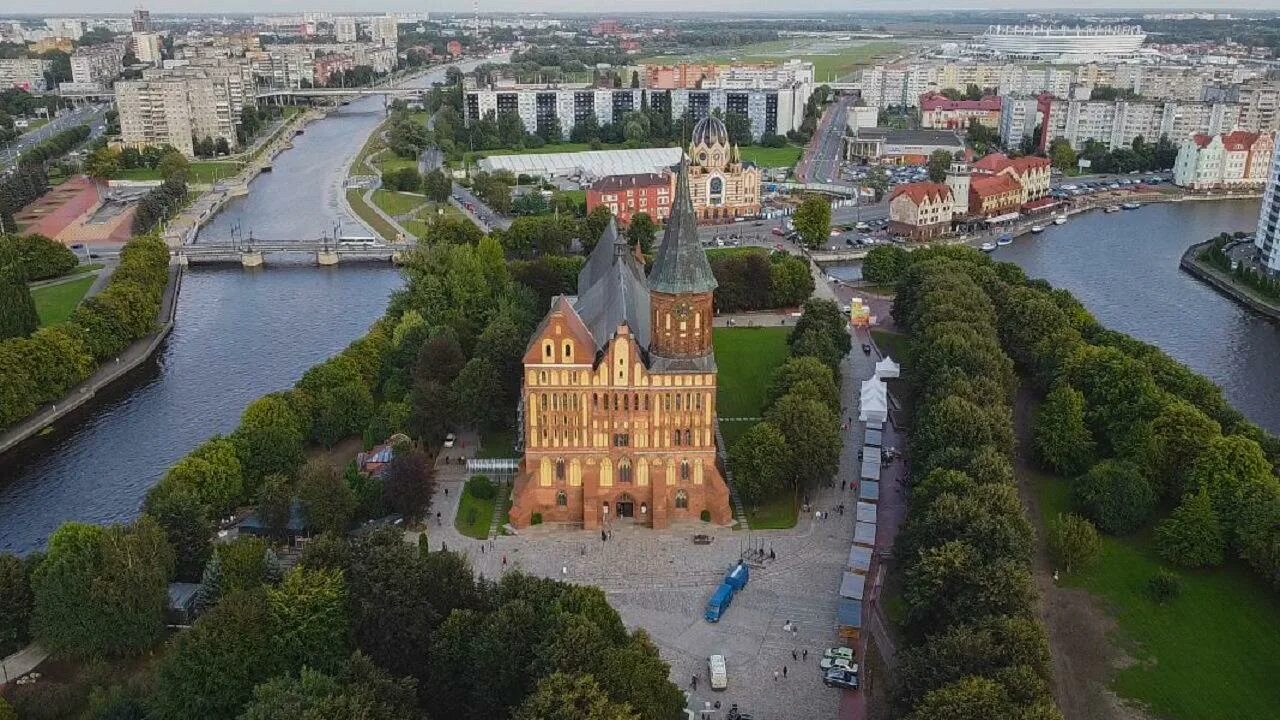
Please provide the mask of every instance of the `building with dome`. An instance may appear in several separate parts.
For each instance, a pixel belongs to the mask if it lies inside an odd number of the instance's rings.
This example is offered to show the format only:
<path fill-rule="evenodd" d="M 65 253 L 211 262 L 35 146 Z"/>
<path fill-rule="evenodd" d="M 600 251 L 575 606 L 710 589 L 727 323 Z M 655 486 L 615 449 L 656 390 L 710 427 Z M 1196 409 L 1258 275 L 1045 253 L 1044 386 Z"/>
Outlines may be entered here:
<path fill-rule="evenodd" d="M 761 171 L 752 164 L 742 162 L 739 147 L 731 143 L 727 129 L 723 121 L 713 115 L 709 115 L 696 123 L 691 134 L 688 155 L 690 160 L 689 175 L 689 190 L 697 219 L 705 222 L 728 221 L 738 217 L 759 215 L 761 208 Z"/>
<path fill-rule="evenodd" d="M 717 369 L 712 341 L 712 296 L 717 284 L 698 237 L 691 193 L 694 176 L 682 161 L 676 174 L 676 189 L 662 241 L 648 276 L 612 220 L 579 274 L 577 297 L 558 296 L 533 336 L 524 356 L 521 419 L 524 452 L 514 484 L 510 520 L 518 528 L 541 523 L 596 529 L 626 522 L 662 529 L 677 521 L 732 522 L 728 487 L 717 466 L 715 432 Z"/>

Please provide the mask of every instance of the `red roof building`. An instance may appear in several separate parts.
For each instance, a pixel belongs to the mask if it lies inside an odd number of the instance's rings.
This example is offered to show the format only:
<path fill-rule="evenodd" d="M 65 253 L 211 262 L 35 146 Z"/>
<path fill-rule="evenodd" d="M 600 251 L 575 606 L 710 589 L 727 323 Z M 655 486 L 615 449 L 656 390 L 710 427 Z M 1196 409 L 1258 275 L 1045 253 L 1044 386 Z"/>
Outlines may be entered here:
<path fill-rule="evenodd" d="M 952 100 L 937 93 L 929 92 L 920 97 L 921 119 L 921 127 L 933 129 L 963 129 L 968 127 L 971 120 L 976 119 L 979 123 L 992 128 L 998 127 L 1002 105 L 1001 98 L 997 96 L 986 96 L 979 100 Z"/>
<path fill-rule="evenodd" d="M 1046 196 L 1050 192 L 1051 174 L 1051 160 L 1037 156 L 1026 156 L 1015 158 L 1010 158 L 1002 153 L 992 153 L 985 156 L 972 165 L 976 176 L 990 175 L 1007 176 L 1018 182 L 1022 189 L 1020 205 L 1030 203 Z"/>
<path fill-rule="evenodd" d="M 600 178 L 587 189 L 587 212 L 601 205 L 609 207 L 619 223 L 624 225 L 629 223 L 633 215 L 639 212 L 646 212 L 657 224 L 662 224 L 669 215 L 672 193 L 671 181 L 666 174 L 642 173 L 638 174 L 617 175 Z"/>
<path fill-rule="evenodd" d="M 1023 203 L 1022 197 L 1023 187 L 1015 178 L 1008 174 L 986 175 L 975 174 L 972 178 L 970 184 L 969 208 L 970 214 L 983 216 L 988 218 L 1016 211 Z"/>
<path fill-rule="evenodd" d="M 898 186 L 889 196 L 889 230 L 892 234 L 916 241 L 928 240 L 950 233 L 952 221 L 958 209 L 955 202 L 952 187 L 944 183 L 920 182 Z"/>

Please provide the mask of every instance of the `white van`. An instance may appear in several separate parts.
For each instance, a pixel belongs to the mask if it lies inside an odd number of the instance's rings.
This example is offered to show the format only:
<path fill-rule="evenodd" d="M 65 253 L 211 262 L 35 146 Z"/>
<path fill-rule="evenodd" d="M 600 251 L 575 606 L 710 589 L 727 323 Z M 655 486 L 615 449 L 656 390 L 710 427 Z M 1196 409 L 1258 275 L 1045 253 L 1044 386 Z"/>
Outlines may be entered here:
<path fill-rule="evenodd" d="M 728 683 L 726 662 L 724 656 L 716 654 L 709 657 L 708 662 L 710 681 L 710 685 L 713 690 L 723 690 L 727 688 Z"/>

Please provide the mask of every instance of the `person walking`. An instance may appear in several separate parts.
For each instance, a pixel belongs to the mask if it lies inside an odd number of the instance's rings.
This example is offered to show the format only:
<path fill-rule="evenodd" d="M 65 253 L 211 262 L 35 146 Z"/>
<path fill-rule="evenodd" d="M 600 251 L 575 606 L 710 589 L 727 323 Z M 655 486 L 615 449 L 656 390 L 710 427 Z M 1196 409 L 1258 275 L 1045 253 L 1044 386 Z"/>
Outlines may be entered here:
<path fill-rule="evenodd" d="M 783 665 L 782 670 L 782 674 L 784 678 L 786 678 L 788 673 L 788 669 L 786 665 Z"/>
<path fill-rule="evenodd" d="M 796 649 L 792 649 L 791 653 L 793 660 L 794 661 L 798 659 L 798 654 Z"/>
<path fill-rule="evenodd" d="M 807 648 L 802 650 L 802 659 L 807 662 Z"/>
<path fill-rule="evenodd" d="M 776 683 L 779 677 L 779 673 L 776 669 L 773 673 L 773 679 Z"/>
<path fill-rule="evenodd" d="M 698 675 L 693 675 L 691 681 L 692 690 L 696 691 L 698 683 Z"/>

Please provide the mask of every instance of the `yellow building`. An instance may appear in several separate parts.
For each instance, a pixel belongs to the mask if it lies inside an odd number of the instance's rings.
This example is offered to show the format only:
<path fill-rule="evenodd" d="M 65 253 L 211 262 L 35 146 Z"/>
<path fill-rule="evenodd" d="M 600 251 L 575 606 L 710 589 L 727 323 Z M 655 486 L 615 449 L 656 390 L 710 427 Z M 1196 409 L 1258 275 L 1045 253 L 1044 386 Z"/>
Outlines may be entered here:
<path fill-rule="evenodd" d="M 688 151 L 691 162 L 689 169 L 689 192 L 697 218 L 701 221 L 728 221 L 738 217 L 758 215 L 761 209 L 761 171 L 753 165 L 741 162 L 739 147 L 731 143 L 726 126 L 719 118 L 708 116 L 694 126 Z M 673 190 L 676 180 L 673 173 L 672 180 Z"/>

